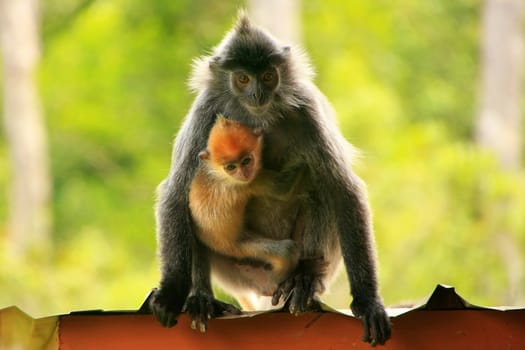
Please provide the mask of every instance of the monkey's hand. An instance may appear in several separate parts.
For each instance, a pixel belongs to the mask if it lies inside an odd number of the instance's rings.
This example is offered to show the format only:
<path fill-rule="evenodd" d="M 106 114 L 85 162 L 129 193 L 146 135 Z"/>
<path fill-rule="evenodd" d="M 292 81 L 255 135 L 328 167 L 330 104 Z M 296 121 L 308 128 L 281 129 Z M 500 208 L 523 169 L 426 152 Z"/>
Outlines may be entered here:
<path fill-rule="evenodd" d="M 183 305 L 183 298 L 178 298 L 174 297 L 175 293 L 173 293 L 165 288 L 158 289 L 154 289 L 149 303 L 150 308 L 152 312 L 158 321 L 165 327 L 172 327 L 177 324 L 177 319 L 182 309 Z"/>
<path fill-rule="evenodd" d="M 364 333 L 362 340 L 365 342 L 369 342 L 372 346 L 378 345 L 382 345 L 390 338 L 391 332 L 391 326 L 389 318 L 381 301 L 367 298 L 357 298 L 355 296 L 351 305 L 351 309 L 355 316 L 359 318 L 363 321 Z"/>
<path fill-rule="evenodd" d="M 282 300 L 287 300 L 285 306 L 292 314 L 297 315 L 304 312 L 313 311 L 319 311 L 321 308 L 317 294 L 324 292 L 324 285 L 322 280 L 326 264 L 323 258 L 301 259 L 297 268 L 293 274 L 279 285 L 272 298 L 272 305 L 276 305 Z"/>
<path fill-rule="evenodd" d="M 189 296 L 184 307 L 184 311 L 188 313 L 192 319 L 191 328 L 195 330 L 198 328 L 203 334 L 207 329 L 207 321 L 210 319 L 227 314 L 232 314 L 236 315 L 241 314 L 241 311 L 233 305 L 222 302 L 216 299 L 211 295 L 204 293 L 196 293 Z"/>
<path fill-rule="evenodd" d="M 298 248 L 297 244 L 294 240 L 288 239 L 282 240 L 277 240 L 273 242 L 269 247 L 271 252 L 278 256 L 291 261 L 295 263 L 298 261 L 300 252 Z"/>

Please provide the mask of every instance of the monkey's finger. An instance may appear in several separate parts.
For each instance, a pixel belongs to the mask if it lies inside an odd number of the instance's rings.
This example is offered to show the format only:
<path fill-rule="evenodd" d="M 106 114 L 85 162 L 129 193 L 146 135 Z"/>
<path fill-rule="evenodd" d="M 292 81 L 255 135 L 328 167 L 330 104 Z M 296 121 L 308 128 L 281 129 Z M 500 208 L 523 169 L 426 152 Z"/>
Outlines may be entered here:
<path fill-rule="evenodd" d="M 198 329 L 202 331 L 202 319 L 203 319 L 202 315 L 205 310 L 203 303 L 204 298 L 200 298 L 196 296 L 192 296 L 188 298 L 184 307 L 185 312 L 190 316 L 192 321 L 191 324 L 191 329 L 196 330 Z"/>
<path fill-rule="evenodd" d="M 383 345 L 390 337 L 391 333 L 391 329 L 389 320 L 387 315 L 381 314 L 372 322 L 373 340 L 374 344 Z"/>
<path fill-rule="evenodd" d="M 199 316 L 192 320 L 191 325 L 192 330 L 197 330 L 198 327 L 198 329 L 201 333 L 205 333 L 207 330 L 207 320 L 200 315 Z"/>
<path fill-rule="evenodd" d="M 369 343 L 373 346 L 377 345 L 381 345 L 384 341 L 381 339 L 383 339 L 383 335 L 381 329 L 380 331 L 381 326 L 375 322 L 372 322 L 371 328 L 372 328 L 371 342 Z"/>
<path fill-rule="evenodd" d="M 192 330 L 198 330 L 202 333 L 205 333 L 207 330 L 207 319 L 201 314 L 200 314 L 193 319 L 191 325 Z"/>
<path fill-rule="evenodd" d="M 282 288 L 278 288 L 274 293 L 272 296 L 272 300 L 271 302 L 273 306 L 276 306 L 280 301 L 283 296 L 283 292 Z"/>
<path fill-rule="evenodd" d="M 191 324 L 190 326 L 192 330 L 196 330 L 201 328 L 201 319 L 199 315 L 193 314 L 194 315 L 190 315 L 192 319 Z"/>
<path fill-rule="evenodd" d="M 316 311 L 320 310 L 320 306 L 315 295 L 316 291 L 316 279 L 313 275 L 307 274 L 303 274 L 302 276 L 298 276 L 296 284 L 297 284 L 296 293 L 298 295 L 295 301 L 296 314 L 305 312 L 310 311 Z"/>
<path fill-rule="evenodd" d="M 364 332 L 362 339 L 362 341 L 366 342 L 371 343 L 372 347 L 373 346 L 376 344 L 372 344 L 372 340 L 370 332 L 370 325 L 369 318 L 366 316 L 362 316 L 362 320 L 363 324 Z"/>
<path fill-rule="evenodd" d="M 158 305 L 152 305 L 152 310 L 154 314 L 160 323 L 165 327 L 169 328 L 175 326 L 177 323 L 177 317 L 178 316 L 173 313 L 166 310 L 162 307 Z"/>
<path fill-rule="evenodd" d="M 308 309 L 309 311 L 318 312 L 322 311 L 321 302 L 319 298 L 314 294 L 312 294 L 308 300 L 308 305 L 307 303 Z"/>
<path fill-rule="evenodd" d="M 390 340 L 392 330 L 392 326 L 390 322 L 390 319 L 387 314 L 386 317 L 386 322 L 382 322 L 381 324 L 382 338 L 382 342 L 379 344 L 383 345 L 389 338 Z"/>
<path fill-rule="evenodd" d="M 227 304 L 225 309 L 223 313 L 238 315 L 242 314 L 242 311 L 236 307 L 232 305 L 228 304 Z"/>
<path fill-rule="evenodd" d="M 320 308 L 320 304 L 317 297 L 316 296 L 316 289 L 317 291 L 316 283 L 316 279 L 315 277 L 311 275 L 307 275 L 306 277 L 305 275 L 305 285 L 307 286 L 305 296 L 306 297 L 305 304 L 305 311 L 318 311 L 322 308 Z"/>
<path fill-rule="evenodd" d="M 177 324 L 178 313 L 169 311 L 168 307 L 164 301 L 160 298 L 158 289 L 154 289 L 152 297 L 149 302 L 149 307 L 151 311 L 159 322 L 160 322 L 162 326 L 167 327 L 172 327 Z"/>
<path fill-rule="evenodd" d="M 275 291 L 272 296 L 272 305 L 275 306 L 280 302 L 284 295 L 284 291 L 282 286 L 280 285 Z"/>
<path fill-rule="evenodd" d="M 305 291 L 305 287 L 303 277 L 298 275 L 295 279 L 295 287 L 293 290 L 290 303 L 290 312 L 296 316 L 303 312 L 304 312 L 306 300 L 307 300 L 307 295 Z"/>
<path fill-rule="evenodd" d="M 219 301 L 220 300 L 214 300 L 213 305 L 213 317 L 221 316 L 227 314 L 229 314 L 238 315 L 242 313 L 242 311 L 236 307 L 234 305 Z"/>
<path fill-rule="evenodd" d="M 199 303 L 200 311 L 198 316 L 199 320 L 199 329 L 201 333 L 205 333 L 207 329 L 207 322 L 211 317 L 211 313 L 213 313 L 213 301 L 212 301 L 208 298 L 200 298 Z"/>
<path fill-rule="evenodd" d="M 292 297 L 292 300 L 290 309 L 291 313 L 297 316 L 306 311 L 307 296 L 304 292 L 304 290 L 298 290 L 296 289 Z"/>
<path fill-rule="evenodd" d="M 174 314 L 170 312 L 167 313 L 166 321 L 162 324 L 166 325 L 164 326 L 170 328 L 174 326 L 178 323 L 177 316 Z"/>
<path fill-rule="evenodd" d="M 275 306 L 279 304 L 281 300 L 285 300 L 288 299 L 293 289 L 295 283 L 294 278 L 290 278 L 279 285 L 276 290 L 272 296 L 272 305 Z"/>

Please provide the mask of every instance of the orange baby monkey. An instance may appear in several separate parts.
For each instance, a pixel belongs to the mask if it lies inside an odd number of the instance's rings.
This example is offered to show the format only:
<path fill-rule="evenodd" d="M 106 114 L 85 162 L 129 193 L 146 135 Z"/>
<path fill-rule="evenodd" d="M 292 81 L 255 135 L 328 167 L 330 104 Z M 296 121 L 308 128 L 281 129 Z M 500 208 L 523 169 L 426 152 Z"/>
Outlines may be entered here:
<path fill-rule="evenodd" d="M 262 168 L 261 154 L 263 145 L 263 135 L 260 129 L 253 130 L 248 127 L 219 115 L 210 133 L 206 150 L 199 153 L 201 163 L 191 185 L 189 195 L 189 203 L 198 238 L 210 249 L 221 254 L 239 259 L 254 259 L 270 265 L 277 275 L 285 276 L 297 263 L 299 252 L 296 244 L 292 239 L 276 240 L 262 237 L 245 229 L 244 222 L 245 208 L 252 195 L 265 195 L 284 200 L 293 190 L 301 175 L 284 183 L 278 180 L 284 176 Z"/>

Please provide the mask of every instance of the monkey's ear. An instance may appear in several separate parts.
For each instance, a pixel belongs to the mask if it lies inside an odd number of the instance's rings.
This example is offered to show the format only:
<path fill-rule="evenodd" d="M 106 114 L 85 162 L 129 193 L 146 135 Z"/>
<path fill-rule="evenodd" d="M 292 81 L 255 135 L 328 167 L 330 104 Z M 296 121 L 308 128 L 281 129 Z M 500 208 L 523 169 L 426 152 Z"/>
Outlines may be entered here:
<path fill-rule="evenodd" d="M 210 154 L 208 150 L 203 150 L 205 151 L 201 151 L 198 155 L 198 157 L 202 160 L 208 160 L 210 158 Z"/>
<path fill-rule="evenodd" d="M 212 71 L 224 70 L 229 71 L 233 70 L 237 65 L 238 67 L 238 62 L 235 60 L 230 58 L 230 59 L 220 56 L 213 56 L 210 61 L 209 66 Z"/>
<path fill-rule="evenodd" d="M 212 56 L 209 62 L 209 66 L 211 70 L 215 70 L 218 68 L 220 68 L 222 59 L 221 56 Z"/>
<path fill-rule="evenodd" d="M 272 53 L 269 58 L 271 63 L 276 66 L 280 65 L 289 59 L 290 54 L 291 50 L 290 46 L 284 46 L 280 51 Z"/>

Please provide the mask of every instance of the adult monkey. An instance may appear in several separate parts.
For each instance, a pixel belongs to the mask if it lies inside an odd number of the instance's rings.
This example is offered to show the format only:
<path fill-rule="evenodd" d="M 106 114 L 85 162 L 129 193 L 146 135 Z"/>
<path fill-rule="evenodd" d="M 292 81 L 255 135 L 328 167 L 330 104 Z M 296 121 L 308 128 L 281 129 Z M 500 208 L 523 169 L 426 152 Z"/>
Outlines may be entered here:
<path fill-rule="evenodd" d="M 175 325 L 183 306 L 204 332 L 207 319 L 226 312 L 236 312 L 236 308 L 215 299 L 211 288 L 210 271 L 227 290 L 240 298 L 250 292 L 270 299 L 274 305 L 289 296 L 286 305 L 293 314 L 317 308 L 317 296 L 332 279 L 342 259 L 345 263 L 353 298 L 351 308 L 356 316 L 362 319 L 364 326 L 363 340 L 373 345 L 382 344 L 390 337 L 390 323 L 378 292 L 373 236 L 369 208 L 363 182 L 349 169 L 348 146 L 336 124 L 335 115 L 326 98 L 312 82 L 311 70 L 303 55 L 283 46 L 261 29 L 251 24 L 242 12 L 238 22 L 214 51 L 214 55 L 196 61 L 192 84 L 197 96 L 175 140 L 170 175 L 159 185 L 156 211 L 161 277 L 159 288 L 155 290 L 150 301 L 151 309 L 162 325 L 169 327 Z M 243 265 L 230 258 L 214 254 L 196 238 L 188 204 L 188 190 L 199 164 L 198 153 L 206 147 L 209 132 L 219 113 L 253 128 L 263 128 L 265 136 L 263 159 L 265 168 L 288 174 L 295 169 L 305 173 L 300 194 L 283 203 L 261 196 L 254 198 L 246 210 L 246 228 L 272 239 L 296 239 L 301 249 L 301 260 L 292 274 L 278 285 L 270 278 L 264 277 L 272 272 L 262 268 L 243 269 Z"/>

